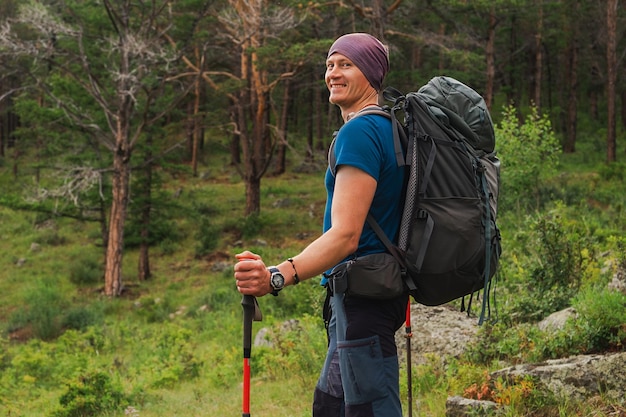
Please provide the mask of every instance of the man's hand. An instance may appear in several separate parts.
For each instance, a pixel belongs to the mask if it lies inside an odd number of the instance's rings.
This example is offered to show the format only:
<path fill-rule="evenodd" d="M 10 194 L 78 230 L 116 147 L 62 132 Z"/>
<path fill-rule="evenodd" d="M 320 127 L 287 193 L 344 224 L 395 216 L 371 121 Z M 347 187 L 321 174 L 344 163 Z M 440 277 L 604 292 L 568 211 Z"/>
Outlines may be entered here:
<path fill-rule="evenodd" d="M 238 262 L 234 267 L 234 275 L 238 291 L 243 295 L 263 296 L 271 292 L 270 278 L 270 274 L 261 257 L 249 251 L 245 251 L 236 255 Z"/>

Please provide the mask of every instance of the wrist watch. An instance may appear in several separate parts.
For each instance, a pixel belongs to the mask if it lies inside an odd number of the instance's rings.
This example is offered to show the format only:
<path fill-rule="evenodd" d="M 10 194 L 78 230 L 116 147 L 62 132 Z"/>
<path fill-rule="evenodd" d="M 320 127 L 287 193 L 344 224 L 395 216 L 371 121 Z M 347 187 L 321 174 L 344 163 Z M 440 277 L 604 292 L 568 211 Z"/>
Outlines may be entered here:
<path fill-rule="evenodd" d="M 279 292 L 283 289 L 285 282 L 285 278 L 281 273 L 279 269 L 274 266 L 270 266 L 268 269 L 270 273 L 270 285 L 273 291 L 271 293 L 272 295 L 277 296 Z"/>

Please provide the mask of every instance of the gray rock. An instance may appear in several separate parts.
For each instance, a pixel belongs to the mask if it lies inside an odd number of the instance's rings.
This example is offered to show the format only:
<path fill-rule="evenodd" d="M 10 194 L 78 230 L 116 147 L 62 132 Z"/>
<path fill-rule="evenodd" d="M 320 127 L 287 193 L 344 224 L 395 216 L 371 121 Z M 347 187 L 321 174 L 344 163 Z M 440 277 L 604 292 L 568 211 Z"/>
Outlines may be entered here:
<path fill-rule="evenodd" d="M 264 327 L 259 330 L 255 336 L 253 346 L 258 347 L 262 346 L 269 347 L 273 347 L 273 343 L 270 340 L 270 330 L 266 327 Z"/>
<path fill-rule="evenodd" d="M 613 277 L 611 282 L 608 284 L 608 288 L 612 290 L 621 292 L 626 294 L 626 272 L 624 267 L 619 266 Z"/>
<path fill-rule="evenodd" d="M 280 335 L 294 331 L 299 331 L 301 327 L 299 321 L 296 319 L 291 319 L 281 323 L 279 329 L 271 329 L 266 327 L 259 329 L 254 339 L 253 346 L 257 347 L 262 346 L 272 348 L 275 346 L 275 342 Z"/>
<path fill-rule="evenodd" d="M 503 378 L 509 381 L 513 381 L 529 376 L 535 379 L 558 397 L 566 397 L 581 400 L 600 394 L 606 398 L 614 400 L 623 400 L 626 396 L 626 351 L 607 355 L 581 355 L 568 358 L 552 360 L 536 364 L 524 364 L 502 369 L 491 374 L 494 379 Z"/>
<path fill-rule="evenodd" d="M 232 262 L 226 261 L 219 261 L 214 263 L 211 267 L 211 271 L 214 272 L 222 272 L 232 268 L 233 265 Z"/>
<path fill-rule="evenodd" d="M 280 199 L 276 199 L 272 204 L 273 207 L 276 208 L 284 208 L 289 207 L 293 204 L 292 203 L 291 199 L 287 198 L 282 198 Z"/>
<path fill-rule="evenodd" d="M 563 329 L 565 325 L 570 318 L 574 319 L 578 317 L 578 313 L 573 307 L 569 307 L 569 308 L 556 312 L 550 315 L 540 322 L 538 324 L 538 328 L 543 331 L 552 331 L 559 330 Z"/>
<path fill-rule="evenodd" d="M 469 317 L 466 312 L 462 312 L 457 308 L 447 305 L 435 307 L 430 307 L 412 302 L 411 307 L 411 319 L 412 335 L 411 340 L 412 364 L 417 365 L 427 363 L 429 356 L 436 355 L 445 361 L 445 357 L 457 357 L 463 353 L 470 342 L 474 339 L 479 328 L 476 317 Z M 400 358 L 406 358 L 406 335 L 405 328 L 403 325 L 396 334 L 396 343 L 399 350 L 398 354 Z"/>
<path fill-rule="evenodd" d="M 483 401 L 467 399 L 460 396 L 455 396 L 451 397 L 448 397 L 446 404 L 446 417 L 462 417 L 485 416 L 494 415 L 498 408 L 499 407 L 497 403 L 490 401 Z"/>

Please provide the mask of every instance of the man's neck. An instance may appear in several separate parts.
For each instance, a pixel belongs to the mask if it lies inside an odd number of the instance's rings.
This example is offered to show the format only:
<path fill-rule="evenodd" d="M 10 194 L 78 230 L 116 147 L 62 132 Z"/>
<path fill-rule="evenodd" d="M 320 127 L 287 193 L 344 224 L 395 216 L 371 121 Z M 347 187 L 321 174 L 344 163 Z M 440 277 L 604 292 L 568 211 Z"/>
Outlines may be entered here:
<path fill-rule="evenodd" d="M 357 113 L 362 110 L 368 107 L 373 106 L 378 106 L 378 93 L 374 91 L 374 94 L 368 96 L 359 101 L 353 105 L 346 109 L 342 108 L 341 111 L 344 122 L 346 122 Z"/>

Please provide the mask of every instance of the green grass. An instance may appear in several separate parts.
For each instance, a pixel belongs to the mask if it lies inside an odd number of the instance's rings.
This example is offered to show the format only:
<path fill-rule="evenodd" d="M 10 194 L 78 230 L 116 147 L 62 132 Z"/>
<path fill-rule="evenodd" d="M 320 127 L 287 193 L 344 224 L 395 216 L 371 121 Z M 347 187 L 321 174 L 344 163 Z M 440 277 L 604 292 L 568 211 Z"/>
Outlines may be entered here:
<path fill-rule="evenodd" d="M 93 262 L 102 259 L 98 225 L 57 218 L 41 222 L 42 215 L 0 208 L 0 416 L 51 416 L 52 410 L 63 410 L 60 399 L 96 371 L 109 377 L 110 391 L 120 390 L 122 406 L 102 411 L 101 416 L 144 416 L 231 416 L 241 412 L 241 297 L 234 288 L 232 273 L 235 252 L 252 248 L 270 262 L 282 260 L 298 252 L 320 232 L 325 199 L 323 173 L 303 174 L 290 171 L 279 177 L 267 177 L 262 180 L 262 212 L 253 222 L 243 217 L 244 189 L 231 168 L 225 165 L 213 168 L 207 179 L 183 175 L 167 180 L 166 191 L 173 193 L 181 187 L 175 234 L 151 248 L 152 279 L 144 282 L 137 280 L 137 251 L 128 248 L 124 255 L 123 280 L 126 290 L 121 298 L 109 299 L 101 295 L 102 282 L 93 278 Z M 606 254 L 618 247 L 613 238 L 625 232 L 623 183 L 613 180 L 620 173 L 605 174 L 596 163 L 577 168 L 581 156 L 562 156 L 563 170 L 546 183 L 556 197 L 565 196 L 568 204 L 559 207 L 547 196 L 544 213 L 503 214 L 501 225 L 506 240 L 503 270 L 507 275 L 498 287 L 503 319 L 510 330 L 484 334 L 477 361 L 464 358 L 443 366 L 438 358 L 413 370 L 415 412 L 422 416 L 444 416 L 446 398 L 484 380 L 484 372 L 513 361 L 522 338 L 539 337 L 530 324 L 517 324 L 511 311 L 524 296 L 516 292 L 537 266 L 536 254 L 540 252 L 531 228 L 551 209 L 567 226 L 567 242 L 592 238 L 595 249 L 582 269 L 587 289 L 605 282 L 609 275 L 600 268 Z M 309 417 L 314 386 L 325 354 L 325 332 L 319 315 L 324 292 L 313 279 L 276 297 L 259 299 L 265 320 L 254 324 L 254 333 L 265 327 L 276 329 L 285 319 L 298 318 L 299 328 L 272 338 L 275 348 L 253 348 L 251 413 L 256 417 Z M 604 296 L 586 312 L 598 325 L 614 326 L 613 317 L 606 318 L 605 307 L 620 301 Z M 206 219 L 206 231 L 215 234 L 214 247 L 198 256 L 200 218 Z M 13 190 L 17 182 L 5 166 L 0 169 L 0 186 Z M 534 344 L 556 352 L 566 348 L 557 337 L 550 343 L 538 338 Z M 520 405 L 508 415 L 526 415 L 541 402 L 535 397 L 535 403 Z M 560 404 L 562 415 L 583 416 L 575 404 Z M 402 399 L 406 405 L 406 370 L 401 369 Z M 558 407 L 551 405 L 545 416 L 558 416 Z M 510 356 L 497 356 L 499 347 L 510 349 Z M 594 409 L 599 416 L 608 407 L 602 402 Z M 540 352 L 528 350 L 528 358 L 541 359 Z M 576 302 L 594 298 L 587 291 Z M 514 388 L 508 387 L 508 395 L 522 395 Z M 572 328 L 584 332 L 585 322 Z M 88 382 L 86 388 L 96 390 L 95 382 Z"/>
<path fill-rule="evenodd" d="M 281 259 L 297 252 L 320 232 L 325 196 L 321 172 L 317 175 L 290 174 L 263 180 L 262 213 L 249 233 L 243 213 L 245 200 L 242 183 L 231 181 L 234 172 L 222 170 L 217 177 L 206 179 L 186 177 L 167 185 L 173 190 L 183 188 L 179 203 L 208 217 L 218 236 L 217 249 L 199 258 L 195 254 L 197 219 L 182 212 L 175 220 L 183 238 L 151 248 L 152 279 L 143 283 L 136 279 L 137 252 L 133 250 L 124 251 L 123 280 L 126 290 L 122 298 L 110 300 L 101 295 L 102 282 L 78 278 L 93 273 L 93 260 L 101 259 L 102 249 L 98 244 L 99 231 L 96 224 L 53 218 L 39 224 L 39 215 L 0 207 L 0 314 L 2 349 L 0 356 L 0 415 L 43 416 L 60 407 L 59 399 L 88 371 L 103 371 L 122 386 L 127 406 L 133 406 L 141 416 L 233 415 L 241 410 L 241 296 L 235 291 L 232 278 L 233 254 L 250 247 L 268 259 Z M 302 402 L 303 395 L 311 396 L 318 369 L 308 369 L 304 376 L 281 371 L 280 380 L 274 375 L 272 354 L 266 350 L 257 352 L 265 358 L 253 358 L 253 384 L 252 407 L 258 415 L 292 416 L 309 414 L 311 398 Z M 318 313 L 323 291 L 311 280 L 280 298 L 261 300 L 265 321 L 255 325 L 255 332 L 263 326 L 272 326 L 295 313 Z M 66 330 L 67 317 L 73 323 L 94 322 L 78 330 Z M 317 367 L 325 346 L 322 342 L 312 354 Z M 323 326 L 317 321 L 310 329 L 324 341 Z M 0 181 L 8 185 L 13 182 L 9 172 L 2 170 Z M 285 383 L 297 395 L 286 396 L 281 388 Z M 105 415 L 125 415 L 122 409 L 105 411 Z M 296 346 L 289 361 L 293 362 L 299 350 Z M 220 263 L 226 264 L 224 271 L 213 267 Z M 273 206 L 276 200 L 282 200 L 281 208 Z"/>

